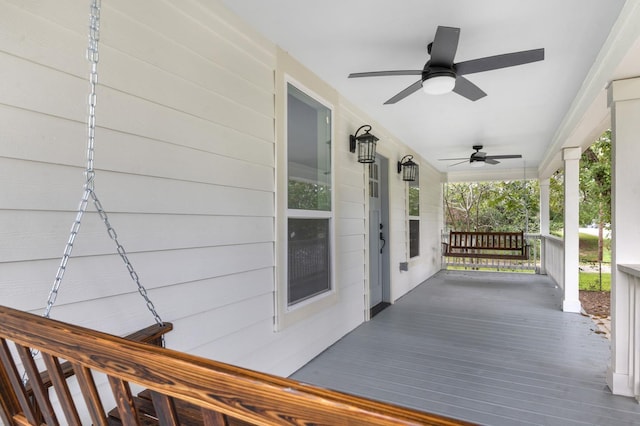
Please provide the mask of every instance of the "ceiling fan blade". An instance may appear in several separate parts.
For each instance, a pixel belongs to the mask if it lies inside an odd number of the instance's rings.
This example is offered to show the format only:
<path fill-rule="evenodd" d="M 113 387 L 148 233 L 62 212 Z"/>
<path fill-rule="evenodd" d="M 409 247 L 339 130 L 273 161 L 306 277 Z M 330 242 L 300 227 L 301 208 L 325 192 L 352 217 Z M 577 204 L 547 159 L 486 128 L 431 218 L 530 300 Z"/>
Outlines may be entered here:
<path fill-rule="evenodd" d="M 459 75 L 456 78 L 455 87 L 452 91 L 472 101 L 476 101 L 486 96 L 486 93 L 470 81 L 463 77 Z"/>
<path fill-rule="evenodd" d="M 349 74 L 348 78 L 370 77 L 383 76 L 394 76 L 417 75 L 421 75 L 423 71 L 421 70 L 393 70 L 391 71 L 383 71 L 367 72 L 353 73 Z"/>
<path fill-rule="evenodd" d="M 457 49 L 460 33 L 460 28 L 438 26 L 431 49 L 431 59 L 430 61 L 432 66 L 441 66 L 449 68 L 452 66 Z"/>
<path fill-rule="evenodd" d="M 455 64 L 456 72 L 458 76 L 487 71 L 497 69 L 525 64 L 543 60 L 544 58 L 544 48 L 531 50 L 493 56 L 466 61 Z"/>
<path fill-rule="evenodd" d="M 455 161 L 464 160 L 468 160 L 468 157 L 464 157 L 466 158 L 446 158 L 438 159 L 438 161 Z"/>
<path fill-rule="evenodd" d="M 409 86 L 388 100 L 383 104 L 393 104 L 401 100 L 420 89 L 422 85 L 422 80 L 418 80 L 418 81 Z"/>
<path fill-rule="evenodd" d="M 464 160 L 450 165 L 447 167 L 451 167 L 459 165 L 464 163 L 468 163 L 470 161 L 467 159 Z"/>
<path fill-rule="evenodd" d="M 492 158 L 485 158 L 484 162 L 493 165 L 499 164 L 500 162 Z"/>
<path fill-rule="evenodd" d="M 507 159 L 522 158 L 522 155 L 516 154 L 518 155 L 513 154 L 515 155 L 493 155 L 485 157 L 487 159 Z"/>

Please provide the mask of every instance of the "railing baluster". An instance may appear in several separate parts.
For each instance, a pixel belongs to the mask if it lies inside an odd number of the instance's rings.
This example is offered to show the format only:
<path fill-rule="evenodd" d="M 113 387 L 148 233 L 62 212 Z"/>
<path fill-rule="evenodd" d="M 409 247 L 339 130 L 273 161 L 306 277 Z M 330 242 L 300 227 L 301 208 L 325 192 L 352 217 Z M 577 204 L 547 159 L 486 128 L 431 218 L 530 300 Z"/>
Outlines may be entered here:
<path fill-rule="evenodd" d="M 77 379 L 94 426 L 108 426 L 108 422 L 103 405 L 98 392 L 90 369 L 80 364 L 72 363 Z"/>
<path fill-rule="evenodd" d="M 73 398 L 70 392 L 65 378 L 65 374 L 58 359 L 46 353 L 42 353 L 43 360 L 48 371 L 51 382 L 56 393 L 68 425 L 73 426 L 79 426 L 82 424 L 76 408 L 73 402 Z"/>
<path fill-rule="evenodd" d="M 139 426 L 140 424 L 130 388 L 127 382 L 121 379 L 109 375 L 108 380 L 115 398 L 116 404 L 123 426 Z"/>
<path fill-rule="evenodd" d="M 202 408 L 203 426 L 227 426 L 228 424 L 226 417 L 222 414 L 218 412 Z"/>
<path fill-rule="evenodd" d="M 41 378 L 40 373 L 33 358 L 33 355 L 30 348 L 20 345 L 16 345 L 17 350 L 26 372 L 33 395 L 36 401 L 40 413 L 44 418 L 46 424 L 48 425 L 57 426 L 59 423 Z"/>
<path fill-rule="evenodd" d="M 5 369 L 0 367 L 0 395 L 4 396 L 0 400 L 0 423 L 7 425 L 11 424 L 10 420 L 14 415 L 20 411 L 19 402 L 11 391 L 12 386 L 8 376 L 5 373 Z"/>
<path fill-rule="evenodd" d="M 179 426 L 179 421 L 173 399 L 157 392 L 150 391 L 151 397 L 159 422 L 160 426 Z"/>
<path fill-rule="evenodd" d="M 3 337 L 0 341 L 0 358 L 12 387 L 15 395 L 25 417 L 32 424 L 36 424 L 40 423 L 36 419 L 36 415 L 31 404 L 30 403 L 25 389 L 6 341 Z M 10 407 L 12 414 L 16 414 L 20 411 L 15 407 Z M 10 419 L 5 423 L 10 424 L 14 422 Z"/>

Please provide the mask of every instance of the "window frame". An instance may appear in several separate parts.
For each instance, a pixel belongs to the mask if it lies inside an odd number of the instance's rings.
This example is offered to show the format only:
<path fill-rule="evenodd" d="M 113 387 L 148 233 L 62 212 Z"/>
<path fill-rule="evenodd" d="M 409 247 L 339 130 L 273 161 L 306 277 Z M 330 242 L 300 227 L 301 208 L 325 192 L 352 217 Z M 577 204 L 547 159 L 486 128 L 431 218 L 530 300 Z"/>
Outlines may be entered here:
<path fill-rule="evenodd" d="M 276 144 L 277 155 L 276 170 L 277 213 L 276 218 L 277 235 L 276 244 L 276 275 L 275 302 L 276 308 L 274 325 L 277 332 L 321 311 L 337 302 L 338 289 L 336 277 L 335 230 L 335 204 L 336 200 L 335 191 L 335 157 L 336 109 L 333 103 L 287 73 L 283 73 L 280 90 L 281 101 L 276 105 L 282 116 L 280 127 L 277 131 L 280 136 L 281 143 Z M 288 90 L 289 84 L 325 107 L 330 111 L 330 177 L 331 192 L 330 199 L 330 210 L 314 210 L 290 209 L 288 205 L 288 179 L 289 175 L 288 150 Z M 288 225 L 289 219 L 306 219 L 304 218 L 328 219 L 329 224 L 329 271 L 330 289 L 291 304 L 288 301 Z"/>
<path fill-rule="evenodd" d="M 418 164 L 416 174 L 416 180 L 412 182 L 408 182 L 407 189 L 407 251 L 408 259 L 413 260 L 419 258 L 421 253 L 421 237 L 420 194 L 420 169 Z M 418 224 L 417 247 L 417 253 L 412 256 L 411 247 L 412 249 L 411 238 L 411 224 L 414 220 Z M 411 201 L 410 203 L 412 187 L 418 191 L 417 215 L 411 214 Z"/>

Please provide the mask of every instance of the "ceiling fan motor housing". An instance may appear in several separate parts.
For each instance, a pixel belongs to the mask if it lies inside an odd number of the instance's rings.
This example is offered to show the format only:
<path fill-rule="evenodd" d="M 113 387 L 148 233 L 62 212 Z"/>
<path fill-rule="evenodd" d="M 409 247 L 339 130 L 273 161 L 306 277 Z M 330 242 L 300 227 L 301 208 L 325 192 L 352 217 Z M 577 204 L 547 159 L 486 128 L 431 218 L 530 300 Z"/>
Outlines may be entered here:
<path fill-rule="evenodd" d="M 430 66 L 430 62 L 427 62 L 422 73 L 422 87 L 425 92 L 431 94 L 442 94 L 450 92 L 455 87 L 456 75 L 455 71 L 451 68 L 434 66 Z"/>
<path fill-rule="evenodd" d="M 484 147 L 481 145 L 474 145 L 472 148 L 477 152 L 472 153 L 470 157 L 470 163 L 476 162 L 477 161 L 484 162 L 485 160 L 485 156 L 483 155 L 479 155 L 480 150 Z"/>

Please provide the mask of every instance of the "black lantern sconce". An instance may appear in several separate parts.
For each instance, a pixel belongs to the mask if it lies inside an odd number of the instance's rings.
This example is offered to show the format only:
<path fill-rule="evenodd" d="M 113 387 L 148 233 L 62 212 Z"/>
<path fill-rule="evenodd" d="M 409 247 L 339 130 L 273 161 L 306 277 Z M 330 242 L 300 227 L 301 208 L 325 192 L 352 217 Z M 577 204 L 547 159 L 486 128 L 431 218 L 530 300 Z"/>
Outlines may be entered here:
<path fill-rule="evenodd" d="M 371 163 L 375 162 L 376 150 L 376 143 L 379 139 L 374 135 L 370 133 L 371 127 L 370 125 L 363 125 L 355 131 L 355 135 L 350 135 L 350 152 L 355 153 L 356 151 L 356 145 L 358 152 L 358 162 L 363 163 Z M 365 129 L 365 133 L 358 136 L 358 132 L 363 129 Z"/>
<path fill-rule="evenodd" d="M 414 156 L 410 155 L 405 155 L 397 164 L 397 169 L 398 173 L 402 173 L 402 177 L 403 181 L 415 181 L 417 175 L 418 165 L 412 160 Z"/>

